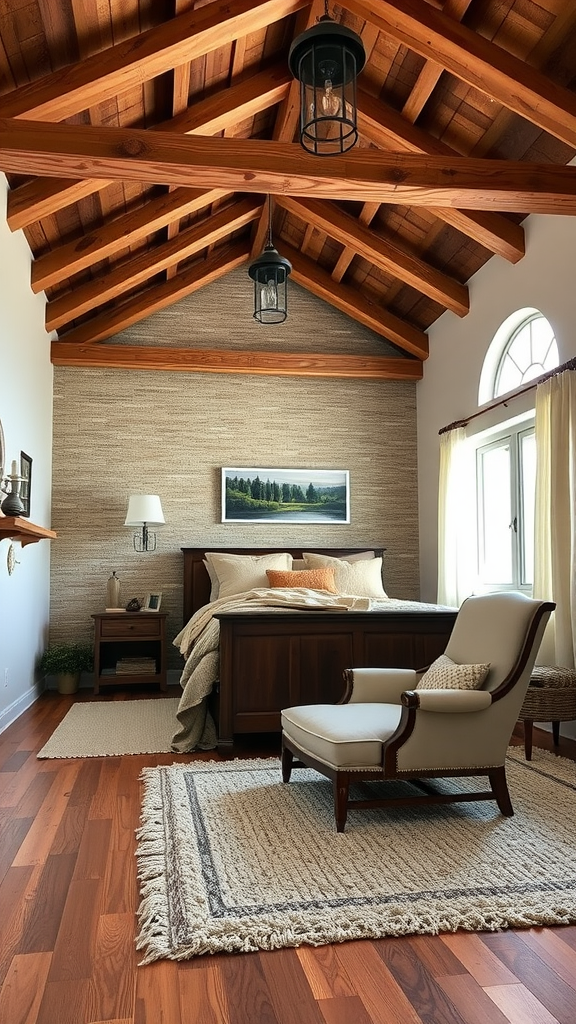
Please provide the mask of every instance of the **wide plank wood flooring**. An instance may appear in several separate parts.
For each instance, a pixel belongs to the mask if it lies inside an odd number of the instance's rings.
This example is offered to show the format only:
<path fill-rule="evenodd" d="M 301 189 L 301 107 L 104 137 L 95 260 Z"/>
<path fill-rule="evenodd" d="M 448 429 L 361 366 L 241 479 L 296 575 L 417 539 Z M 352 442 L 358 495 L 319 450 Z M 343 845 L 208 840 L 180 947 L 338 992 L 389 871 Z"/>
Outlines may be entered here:
<path fill-rule="evenodd" d="M 134 853 L 140 806 L 139 777 L 142 767 L 191 759 L 187 756 L 157 755 L 38 761 L 35 755 L 75 700 L 95 699 L 87 691 L 71 698 L 48 692 L 0 737 L 0 1024 L 378 1024 L 576 1024 L 576 927 L 407 937 L 236 955 L 207 956 L 181 962 L 163 961 L 139 968 L 135 941 L 138 895 Z M 251 741 L 238 752 L 250 756 L 276 753 L 277 740 Z M 576 761 L 576 743 L 562 739 L 560 752 Z M 134 699 L 133 690 L 107 693 L 103 700 Z M 534 744 L 551 747 L 551 736 L 536 731 Z M 171 688 L 166 696 L 178 696 L 178 688 Z"/>

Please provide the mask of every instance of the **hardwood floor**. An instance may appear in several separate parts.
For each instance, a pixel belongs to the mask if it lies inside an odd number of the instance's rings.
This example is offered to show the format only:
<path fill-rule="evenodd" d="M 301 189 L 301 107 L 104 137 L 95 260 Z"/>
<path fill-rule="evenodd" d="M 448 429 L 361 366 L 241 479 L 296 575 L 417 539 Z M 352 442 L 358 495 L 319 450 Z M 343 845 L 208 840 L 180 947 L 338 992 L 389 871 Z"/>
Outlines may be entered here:
<path fill-rule="evenodd" d="M 495 933 L 462 933 L 367 941 L 248 954 L 206 956 L 183 962 L 162 961 L 140 968 L 134 942 L 138 897 L 134 852 L 139 813 L 139 774 L 143 766 L 189 760 L 184 754 L 38 761 L 35 755 L 75 700 L 95 699 L 89 691 L 71 698 L 48 692 L 0 737 L 0 1024 L 346 1024 L 576 1024 L 576 926 Z M 277 752 L 269 741 L 266 746 L 246 745 L 244 752 L 250 756 Z M 576 761 L 576 743 L 562 739 L 560 752 Z M 135 691 L 107 693 L 103 700 L 135 698 Z M 551 736 L 537 731 L 535 745 L 551 747 Z M 165 696 L 179 695 L 174 687 Z"/>

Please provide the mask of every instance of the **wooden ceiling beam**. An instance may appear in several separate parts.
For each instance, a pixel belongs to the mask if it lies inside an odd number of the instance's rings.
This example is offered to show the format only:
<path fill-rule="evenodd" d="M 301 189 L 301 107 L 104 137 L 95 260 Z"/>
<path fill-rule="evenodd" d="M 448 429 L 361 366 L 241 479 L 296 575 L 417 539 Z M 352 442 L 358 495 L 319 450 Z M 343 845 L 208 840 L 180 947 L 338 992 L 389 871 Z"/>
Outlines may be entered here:
<path fill-rule="evenodd" d="M 56 72 L 38 81 L 23 86 L 0 98 L 0 116 L 32 118 L 43 121 L 60 121 L 93 105 L 115 97 L 182 64 L 189 62 L 211 51 L 231 43 L 240 36 L 263 29 L 273 22 L 281 20 L 307 6 L 310 0 L 216 0 L 201 8 L 189 10 L 140 34 Z"/>
<path fill-rule="evenodd" d="M 121 252 L 138 241 L 190 214 L 197 212 L 217 201 L 233 195 L 220 190 L 202 190 L 178 189 L 151 200 L 136 210 L 110 221 L 81 238 L 60 246 L 32 262 L 31 275 L 32 290 L 37 293 L 55 285 L 97 262 Z"/>
<path fill-rule="evenodd" d="M 279 65 L 251 76 L 243 81 L 198 102 L 172 118 L 156 126 L 153 130 L 189 134 L 214 135 L 228 128 L 232 128 L 245 119 L 280 102 L 286 95 L 293 80 L 287 69 Z M 101 191 L 114 182 L 103 179 L 89 179 L 81 181 L 59 180 L 37 178 L 9 192 L 7 219 L 11 230 L 21 229 L 42 218 L 53 214 L 74 202 Z"/>
<path fill-rule="evenodd" d="M 411 92 L 402 109 L 402 115 L 413 123 L 418 117 L 432 93 L 444 70 L 445 69 L 434 60 L 427 60 L 422 69 Z M 443 8 L 439 5 L 445 15 L 461 21 L 472 0 L 447 0 Z"/>
<path fill-rule="evenodd" d="M 427 59 L 438 62 L 450 73 L 576 149 L 576 95 L 552 81 L 517 57 L 443 13 L 418 0 L 344 0 L 344 6 L 353 13 L 372 22 L 384 33 L 398 40 Z"/>
<path fill-rule="evenodd" d="M 431 298 L 436 302 L 460 316 L 465 316 L 469 310 L 468 289 L 457 281 L 401 249 L 393 241 L 361 225 L 354 217 L 340 209 L 335 203 L 304 199 L 297 199 L 283 196 L 276 198 L 276 202 L 303 221 L 334 238 L 345 246 L 349 246 L 371 263 Z"/>
<path fill-rule="evenodd" d="M 364 137 L 385 151 L 400 151 L 433 155 L 445 155 L 451 159 L 460 156 L 447 145 L 414 125 L 392 108 L 359 89 L 358 94 L 358 127 Z M 446 208 L 442 209 L 433 208 L 430 212 L 500 256 L 512 263 L 518 262 L 525 254 L 524 228 L 497 213 L 483 212 L 478 213 Z"/>
<path fill-rule="evenodd" d="M 182 271 L 177 277 L 159 284 L 149 286 L 123 303 L 118 304 L 67 332 L 62 339 L 65 344 L 83 345 L 97 343 L 118 333 L 134 323 L 138 322 L 160 309 L 168 307 L 188 295 L 202 288 L 247 262 L 249 255 L 246 243 L 236 243 L 219 248 L 207 258 Z"/>
<path fill-rule="evenodd" d="M 428 335 L 416 328 L 387 310 L 376 302 L 360 294 L 357 289 L 334 281 L 331 276 L 313 261 L 296 249 L 283 245 L 282 252 L 292 263 L 291 279 L 315 295 L 409 354 L 421 361 L 429 357 Z"/>
<path fill-rule="evenodd" d="M 236 203 L 204 218 L 163 243 L 149 248 L 114 267 L 106 273 L 102 273 L 47 303 L 45 324 L 47 331 L 56 329 L 113 299 L 120 299 L 145 281 L 170 267 L 174 267 L 236 231 L 248 225 L 260 215 L 262 203 L 259 198 L 254 197 Z"/>
<path fill-rule="evenodd" d="M 418 360 L 373 356 L 335 355 L 315 353 L 306 354 L 258 351 L 240 351 L 116 345 L 79 345 L 53 341 L 51 348 L 51 361 L 56 366 L 110 368 L 116 370 L 138 370 L 197 373 L 244 374 L 262 376 L 287 376 L 305 378 L 346 378 L 415 381 L 422 379 L 422 363 Z"/>
<path fill-rule="evenodd" d="M 359 150 L 324 161 L 304 152 L 299 145 L 265 141 L 187 136 L 174 138 L 161 132 L 126 129 L 84 127 L 0 119 L 0 170 L 82 178 L 86 175 L 195 188 L 221 188 L 232 191 L 311 196 L 318 198 L 383 202 L 406 205 L 452 207 L 552 214 L 576 214 L 576 167 L 507 161 L 405 154 L 385 154 L 379 151 Z"/>

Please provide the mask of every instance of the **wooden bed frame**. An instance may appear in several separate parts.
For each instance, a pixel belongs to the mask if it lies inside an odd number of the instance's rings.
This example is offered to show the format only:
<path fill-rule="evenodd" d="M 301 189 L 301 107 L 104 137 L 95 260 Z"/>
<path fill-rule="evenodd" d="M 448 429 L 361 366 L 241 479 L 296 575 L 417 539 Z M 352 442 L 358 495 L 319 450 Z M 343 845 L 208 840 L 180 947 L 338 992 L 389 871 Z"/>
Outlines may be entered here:
<path fill-rule="evenodd" d="M 456 611 L 441 610 L 348 612 L 293 609 L 279 613 L 260 608 L 253 612 L 222 612 L 217 615 L 220 621 L 220 682 L 212 707 L 217 724 L 219 750 L 231 749 L 235 733 L 280 732 L 280 712 L 283 708 L 302 704 L 338 702 L 344 692 L 343 670 L 352 667 L 386 667 L 419 668 L 429 664 L 444 651 L 456 617 Z M 184 621 L 209 600 L 210 581 L 203 563 L 206 550 L 232 554 L 258 555 L 287 551 L 295 558 L 302 558 L 302 549 L 287 548 L 212 548 L 182 548 L 184 559 Z M 360 552 L 365 548 L 322 549 L 308 544 L 306 549 L 337 557 Z"/>

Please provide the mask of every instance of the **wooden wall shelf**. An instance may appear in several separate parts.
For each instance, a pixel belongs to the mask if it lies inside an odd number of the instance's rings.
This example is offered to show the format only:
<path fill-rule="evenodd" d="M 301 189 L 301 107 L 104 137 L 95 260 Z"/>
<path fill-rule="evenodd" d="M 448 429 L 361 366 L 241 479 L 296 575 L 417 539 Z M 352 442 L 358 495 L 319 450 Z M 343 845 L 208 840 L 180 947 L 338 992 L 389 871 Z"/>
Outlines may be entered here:
<path fill-rule="evenodd" d="M 56 532 L 37 525 L 24 518 L 18 517 L 2 516 L 0 519 L 0 540 L 7 538 L 21 542 L 22 547 L 28 544 L 37 542 L 43 539 L 55 539 L 57 536 Z"/>

